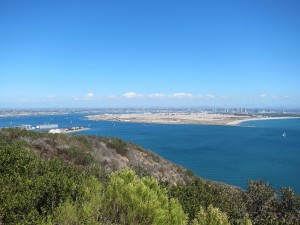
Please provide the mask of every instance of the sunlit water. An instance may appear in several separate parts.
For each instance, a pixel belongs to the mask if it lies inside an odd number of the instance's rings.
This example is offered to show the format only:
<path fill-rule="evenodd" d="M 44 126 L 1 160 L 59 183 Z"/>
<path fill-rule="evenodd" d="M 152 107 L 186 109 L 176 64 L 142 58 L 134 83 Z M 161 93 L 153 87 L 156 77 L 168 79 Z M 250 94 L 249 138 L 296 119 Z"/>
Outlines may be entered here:
<path fill-rule="evenodd" d="M 115 136 L 125 140 L 137 143 L 150 150 L 166 158 L 191 170 L 201 177 L 223 182 L 245 188 L 248 180 L 253 180 L 262 179 L 268 181 L 277 188 L 284 186 L 288 186 L 293 188 L 300 194 L 300 119 L 288 119 L 244 122 L 239 126 L 234 127 L 228 126 L 186 125 L 168 125 L 150 124 L 130 123 L 99 121 L 89 121 L 84 119 L 84 115 L 76 114 L 69 115 L 14 117 L 0 118 L 0 127 L 15 126 L 23 124 L 28 124 L 35 125 L 47 123 L 57 123 L 61 127 L 82 126 L 89 127 L 90 130 L 82 131 L 77 133 L 90 135 Z M 286 137 L 281 136 L 286 132 Z"/>

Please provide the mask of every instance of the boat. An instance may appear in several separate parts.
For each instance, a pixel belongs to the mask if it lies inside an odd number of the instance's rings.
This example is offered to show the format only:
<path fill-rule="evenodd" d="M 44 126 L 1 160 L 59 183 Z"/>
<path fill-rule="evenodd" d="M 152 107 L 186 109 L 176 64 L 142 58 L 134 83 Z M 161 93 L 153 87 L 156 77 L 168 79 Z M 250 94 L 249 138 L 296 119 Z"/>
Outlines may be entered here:
<path fill-rule="evenodd" d="M 286 133 L 284 132 L 282 135 L 282 137 L 286 138 L 284 137 L 286 137 Z"/>

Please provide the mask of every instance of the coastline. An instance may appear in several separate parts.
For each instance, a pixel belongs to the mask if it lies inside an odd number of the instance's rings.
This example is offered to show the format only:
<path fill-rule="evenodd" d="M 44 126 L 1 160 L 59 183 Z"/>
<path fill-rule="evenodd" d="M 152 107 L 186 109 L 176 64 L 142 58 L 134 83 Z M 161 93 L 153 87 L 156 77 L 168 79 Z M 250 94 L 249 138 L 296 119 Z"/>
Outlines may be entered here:
<path fill-rule="evenodd" d="M 117 122 L 127 122 L 155 124 L 192 124 L 197 125 L 195 124 L 204 125 L 227 125 L 235 122 L 244 120 L 251 119 L 251 117 L 246 115 L 245 116 L 241 116 L 226 114 L 219 114 L 197 113 L 146 113 L 142 114 L 114 114 L 92 115 L 84 117 L 89 120 L 97 120 Z"/>
<path fill-rule="evenodd" d="M 142 114 L 111 114 L 91 115 L 84 117 L 89 120 L 93 120 L 97 121 L 97 120 L 117 122 L 131 122 L 135 123 L 158 124 L 174 124 L 209 125 L 235 126 L 239 126 L 239 124 L 246 121 L 259 120 L 282 119 L 300 118 L 300 117 L 253 117 L 246 115 L 236 116 L 238 115 L 224 114 L 219 114 L 197 113 L 193 113 L 189 114 L 185 113 L 146 113 Z"/>
<path fill-rule="evenodd" d="M 74 130 L 70 130 L 63 132 L 66 134 L 73 133 L 81 131 L 89 130 L 91 128 L 83 128 L 81 129 Z"/>
<path fill-rule="evenodd" d="M 252 118 L 240 120 L 233 121 L 227 124 L 229 126 L 240 126 L 241 123 L 251 121 L 267 120 L 273 120 L 288 119 L 299 119 L 300 117 L 259 117 L 255 118 Z"/>

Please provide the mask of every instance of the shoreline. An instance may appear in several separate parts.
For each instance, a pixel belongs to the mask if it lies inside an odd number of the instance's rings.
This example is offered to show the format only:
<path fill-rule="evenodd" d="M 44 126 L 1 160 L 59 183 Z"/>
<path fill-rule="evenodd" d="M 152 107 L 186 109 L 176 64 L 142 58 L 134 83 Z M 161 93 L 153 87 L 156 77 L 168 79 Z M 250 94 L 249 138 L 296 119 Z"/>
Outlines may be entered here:
<path fill-rule="evenodd" d="M 300 117 L 252 117 L 247 115 L 241 116 L 226 114 L 217 114 L 197 113 L 193 114 L 181 113 L 154 113 L 156 114 L 148 113 L 143 114 L 111 114 L 91 115 L 84 117 L 88 120 L 98 121 L 97 120 L 116 122 L 131 122 L 135 123 L 156 124 L 178 124 L 185 125 L 183 124 L 200 125 L 211 125 L 234 126 L 239 126 L 240 123 L 248 121 L 257 120 L 283 119 L 300 118 Z"/>
<path fill-rule="evenodd" d="M 257 117 L 257 118 L 238 120 L 237 121 L 233 121 L 227 124 L 229 126 L 240 126 L 241 123 L 251 121 L 269 120 L 273 120 L 288 119 L 300 119 L 300 117 Z"/>
<path fill-rule="evenodd" d="M 63 132 L 66 134 L 73 133 L 81 131 L 89 130 L 91 128 L 82 128 L 84 129 L 70 130 Z"/>

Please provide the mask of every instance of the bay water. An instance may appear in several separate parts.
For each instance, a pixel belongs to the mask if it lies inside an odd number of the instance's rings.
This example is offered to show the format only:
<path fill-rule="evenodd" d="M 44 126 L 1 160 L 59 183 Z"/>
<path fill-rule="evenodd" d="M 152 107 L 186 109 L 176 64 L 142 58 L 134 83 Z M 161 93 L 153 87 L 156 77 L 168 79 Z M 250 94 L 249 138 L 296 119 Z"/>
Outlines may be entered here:
<path fill-rule="evenodd" d="M 64 115 L 51 115 L 35 116 L 13 117 L 0 117 L 0 127 L 10 127 L 28 124 L 35 126 L 40 124 L 49 123 L 54 123 L 58 124 L 60 128 L 76 126 L 83 126 L 91 129 L 78 132 L 80 134 L 102 136 L 112 136 L 121 138 L 127 141 L 136 143 L 160 155 L 165 158 L 189 169 L 201 177 L 238 186 L 245 189 L 247 181 L 262 179 L 271 183 L 275 188 L 286 187 L 291 187 L 298 193 L 300 193 L 300 118 L 294 119 L 264 120 L 242 122 L 239 126 L 188 125 L 174 125 L 150 124 L 123 122 L 97 121 L 90 121 L 85 119 L 83 114 L 68 114 Z M 285 138 L 282 133 L 286 134 Z"/>

